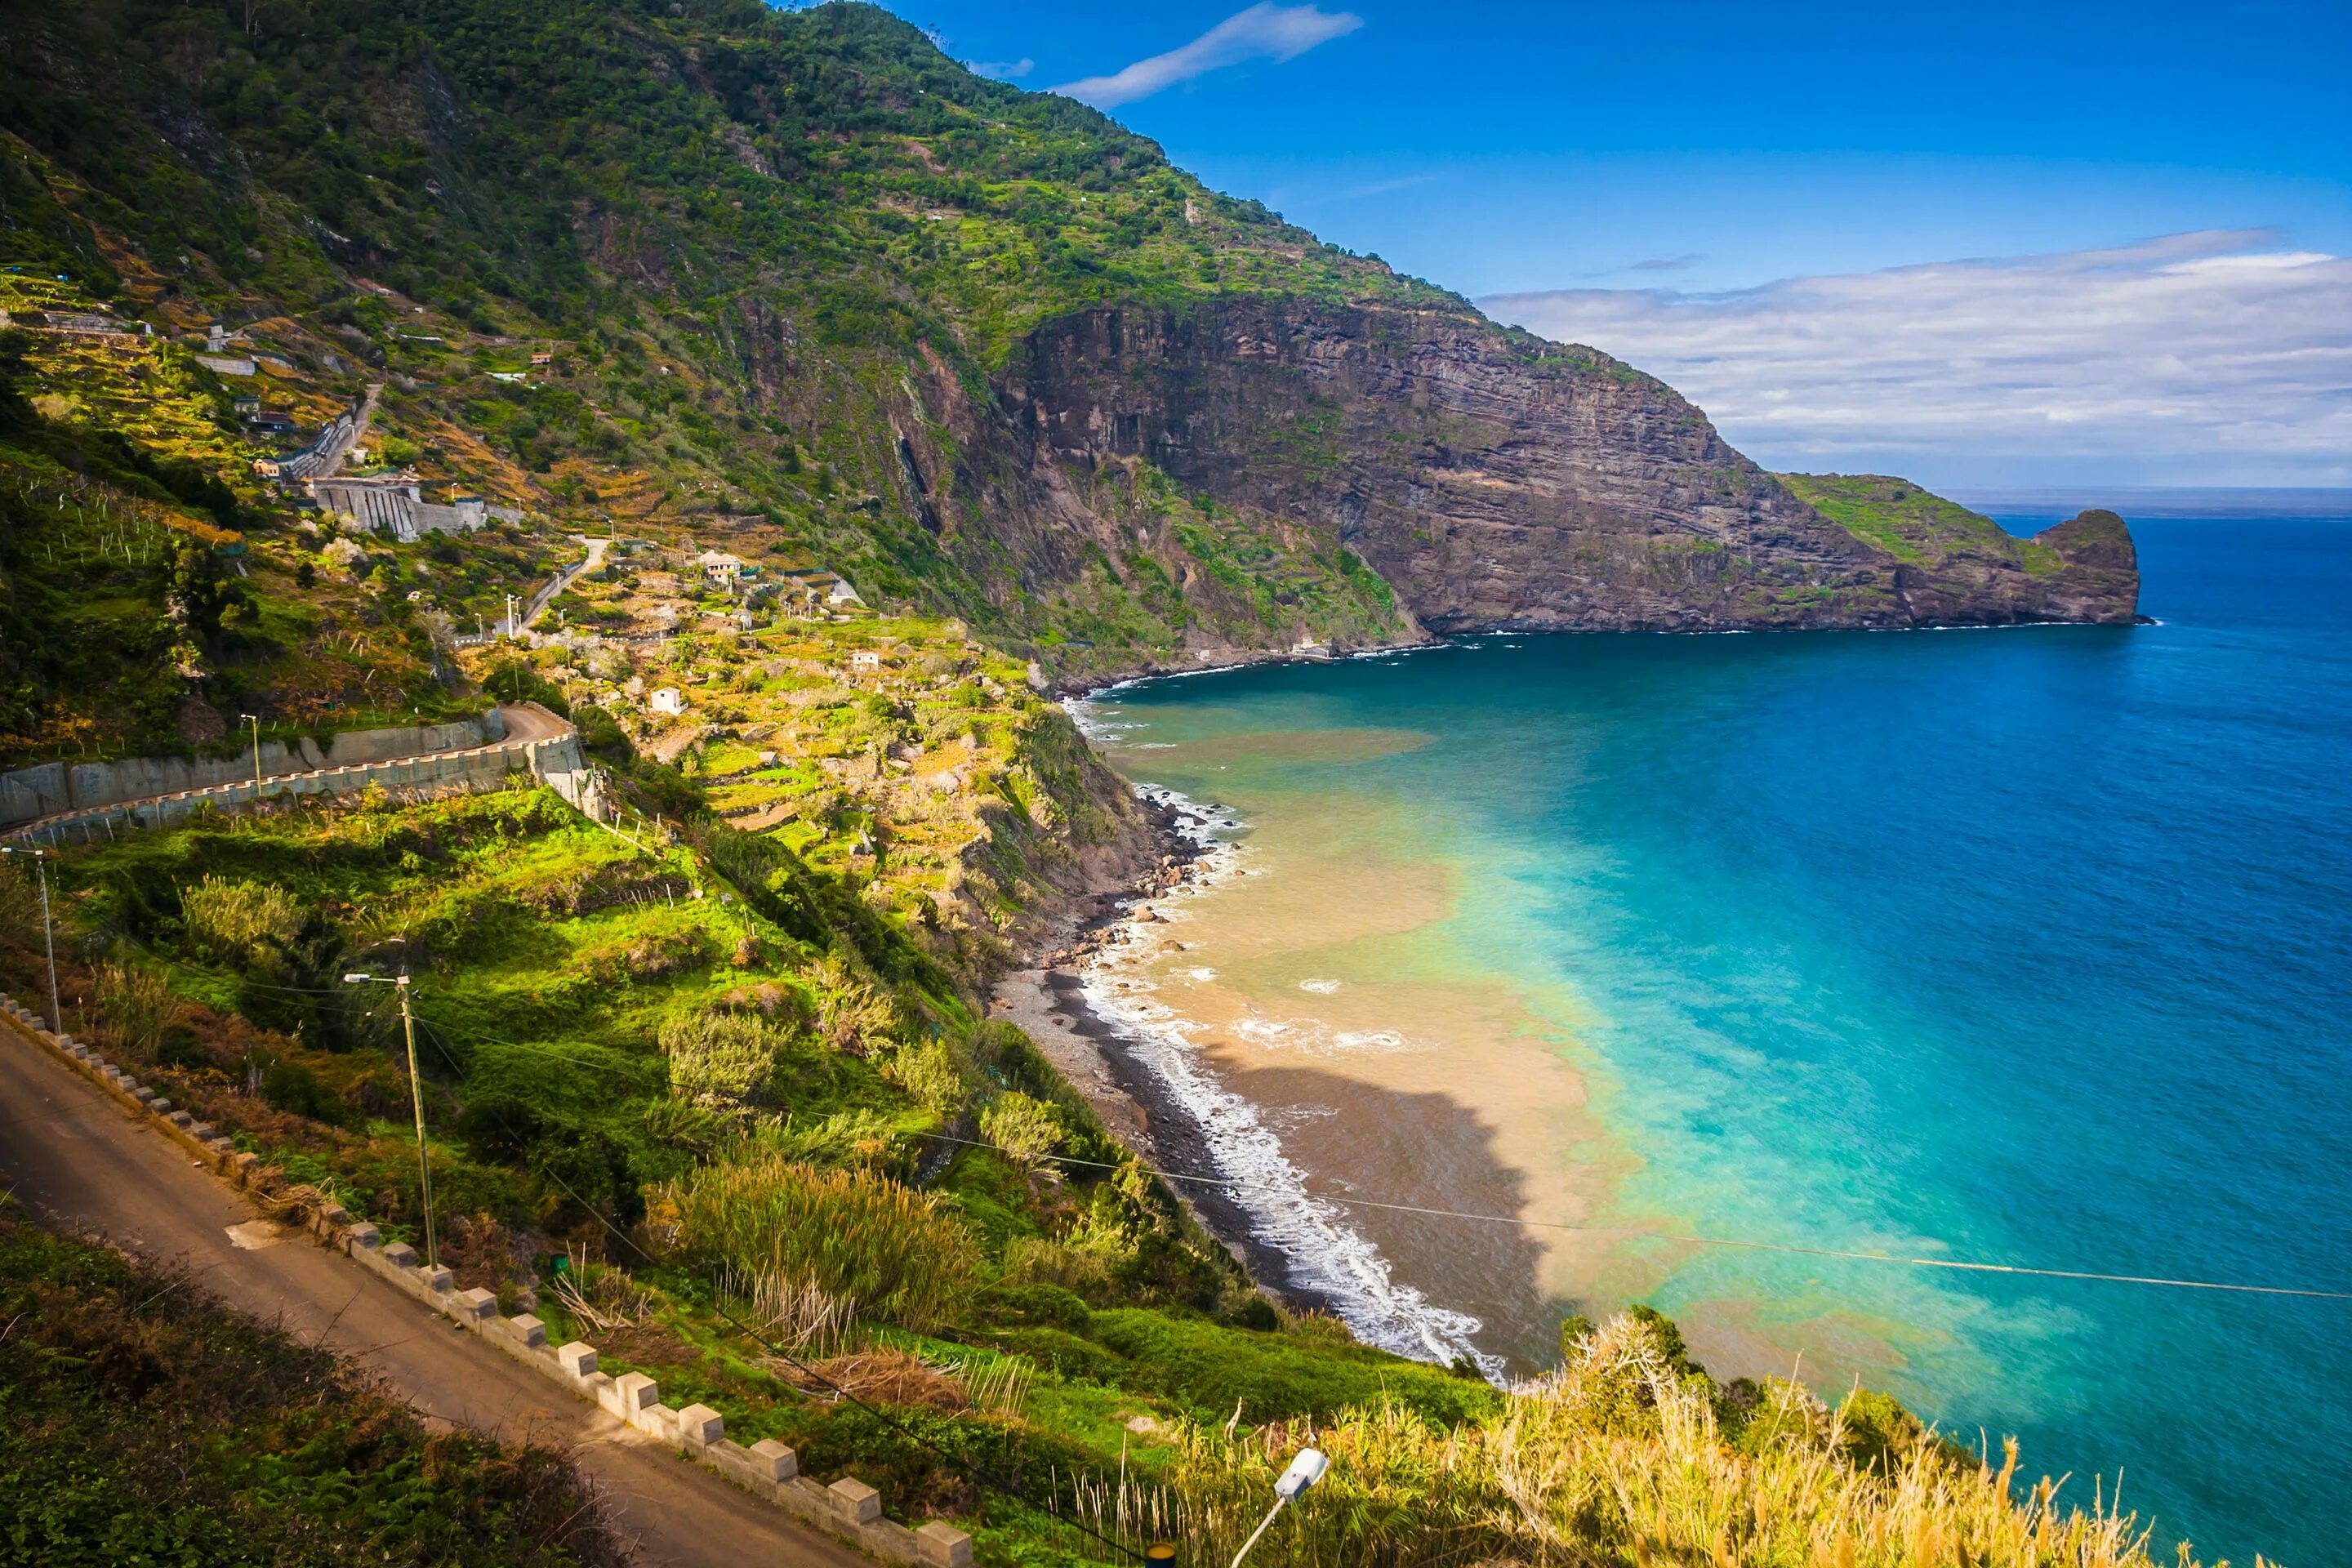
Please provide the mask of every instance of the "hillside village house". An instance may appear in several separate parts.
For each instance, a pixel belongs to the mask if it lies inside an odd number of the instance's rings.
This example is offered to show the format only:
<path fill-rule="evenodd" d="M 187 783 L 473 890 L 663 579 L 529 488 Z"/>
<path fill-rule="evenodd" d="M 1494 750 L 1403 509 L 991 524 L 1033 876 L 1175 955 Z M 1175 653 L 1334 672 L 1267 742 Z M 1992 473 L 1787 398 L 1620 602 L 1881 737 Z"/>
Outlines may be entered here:
<path fill-rule="evenodd" d="M 881 656 L 874 650 L 859 650 L 853 653 L 851 662 L 853 670 L 861 673 L 878 672 L 882 665 Z"/>
<path fill-rule="evenodd" d="M 648 709 L 656 714 L 678 715 L 685 711 L 685 702 L 681 691 L 675 688 L 660 688 L 652 692 L 648 701 Z"/>
<path fill-rule="evenodd" d="M 715 550 L 706 550 L 697 559 L 707 578 L 713 581 L 731 584 L 745 572 L 745 562 L 733 554 Z"/>

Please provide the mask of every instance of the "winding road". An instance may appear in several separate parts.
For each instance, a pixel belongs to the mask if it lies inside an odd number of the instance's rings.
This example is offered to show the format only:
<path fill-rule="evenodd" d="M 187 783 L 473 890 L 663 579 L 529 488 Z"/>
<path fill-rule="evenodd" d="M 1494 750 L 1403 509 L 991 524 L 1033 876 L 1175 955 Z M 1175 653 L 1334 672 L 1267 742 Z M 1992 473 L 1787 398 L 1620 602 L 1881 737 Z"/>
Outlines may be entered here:
<path fill-rule="evenodd" d="M 586 560 L 561 571 L 530 600 L 519 624 L 527 628 L 555 597 L 579 577 L 600 567 L 606 550 L 612 542 L 608 539 L 592 539 L 575 535 L 572 540 L 585 547 Z"/>
<path fill-rule="evenodd" d="M 313 1241 L 304 1230 L 273 1226 L 245 1197 L 209 1174 L 27 1038 L 13 1022 L 0 1017 L 0 1179 L 26 1205 L 68 1226 L 91 1227 L 125 1250 L 160 1262 L 182 1264 L 224 1302 L 314 1343 L 321 1342 L 382 1375 L 429 1420 L 566 1446 L 600 1486 L 636 1563 L 665 1568 L 867 1568 L 873 1560 L 797 1522 L 590 1405 Z"/>
<path fill-rule="evenodd" d="M 479 748 L 449 748 L 409 753 L 357 765 L 389 767 L 433 757 L 444 757 L 488 747 L 557 740 L 573 732 L 573 726 L 534 703 L 497 705 L 505 725 L 504 738 Z M 223 784 L 84 806 L 13 824 L 0 830 L 0 837 L 37 840 L 47 827 L 92 817 L 93 814 L 127 812 L 155 803 L 247 787 L 247 780 L 240 779 Z M 263 773 L 260 780 L 263 799 L 273 794 L 268 785 L 289 784 L 341 771 L 340 766 L 324 769 Z"/>

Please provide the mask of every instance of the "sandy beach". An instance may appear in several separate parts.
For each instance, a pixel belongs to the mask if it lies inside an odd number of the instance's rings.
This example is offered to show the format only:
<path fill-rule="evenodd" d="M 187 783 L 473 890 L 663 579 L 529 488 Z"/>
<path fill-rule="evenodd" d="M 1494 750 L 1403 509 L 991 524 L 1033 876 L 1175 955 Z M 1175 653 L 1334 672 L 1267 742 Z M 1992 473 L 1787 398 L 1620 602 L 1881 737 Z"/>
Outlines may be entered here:
<path fill-rule="evenodd" d="M 1336 1311 L 1369 1342 L 1429 1361 L 1469 1357 L 1496 1377 L 1546 1364 L 1575 1279 L 1599 1267 L 1585 1238 L 1526 1229 L 1523 1219 L 1580 1219 L 1591 1210 L 1602 1172 L 1559 1158 L 1562 1148 L 1586 1147 L 1583 1084 L 1514 999 L 1401 968 L 1379 949 L 1412 942 L 1449 907 L 1444 889 L 1413 884 L 1374 857 L 1288 845 L 1271 860 L 1234 813 L 1149 789 L 1175 858 L 1145 888 L 1106 897 L 1071 942 L 1045 964 L 1004 977 L 992 1013 L 1022 1025 L 1118 1135 L 1160 1171 L 1265 1287 L 1295 1307 Z M 1276 994 L 1255 970 L 1269 952 L 1300 944 L 1364 946 L 1359 962 Z M 1375 754 L 1414 744 L 1412 736 L 1367 733 L 1339 739 L 1340 749 Z M 1211 959 L 1254 973 L 1243 991 L 1209 966 Z M 1444 1020 L 1438 1038 L 1415 1033 L 1411 1019 Z"/>

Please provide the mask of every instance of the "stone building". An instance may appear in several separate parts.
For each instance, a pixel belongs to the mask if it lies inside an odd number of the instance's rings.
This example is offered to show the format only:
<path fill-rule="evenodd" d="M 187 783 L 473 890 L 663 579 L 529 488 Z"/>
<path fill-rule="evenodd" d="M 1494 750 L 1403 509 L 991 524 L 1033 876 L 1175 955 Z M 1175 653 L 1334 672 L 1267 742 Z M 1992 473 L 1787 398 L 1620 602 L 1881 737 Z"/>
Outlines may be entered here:
<path fill-rule="evenodd" d="M 457 496 L 446 504 L 423 500 L 421 483 L 412 475 L 388 477 L 312 479 L 303 488 L 321 510 L 344 518 L 372 531 L 388 532 L 402 542 L 415 542 L 428 532 L 467 532 L 481 528 L 488 519 L 488 510 L 480 497 Z"/>

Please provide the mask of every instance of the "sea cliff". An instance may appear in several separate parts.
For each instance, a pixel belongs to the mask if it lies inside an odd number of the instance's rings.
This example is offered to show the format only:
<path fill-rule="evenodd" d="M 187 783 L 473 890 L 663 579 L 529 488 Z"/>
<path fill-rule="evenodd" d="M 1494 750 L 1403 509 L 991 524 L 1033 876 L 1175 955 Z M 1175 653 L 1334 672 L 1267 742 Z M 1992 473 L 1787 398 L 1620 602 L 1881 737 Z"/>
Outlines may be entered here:
<path fill-rule="evenodd" d="M 1000 382 L 1000 405 L 1036 494 L 1116 463 L 1144 462 L 1213 504 L 1259 519 L 1268 533 L 1325 539 L 1360 555 L 1393 591 L 1404 623 L 1437 635 L 1495 629 L 1668 631 L 2132 620 L 2138 583 L 2129 531 L 2113 513 L 2089 512 L 2029 543 L 1903 479 L 1770 475 L 1728 445 L 1704 413 L 1666 385 L 1604 354 L 1500 328 L 1465 310 L 1244 298 L 1176 309 L 1104 308 L 1055 320 L 1032 333 Z"/>

